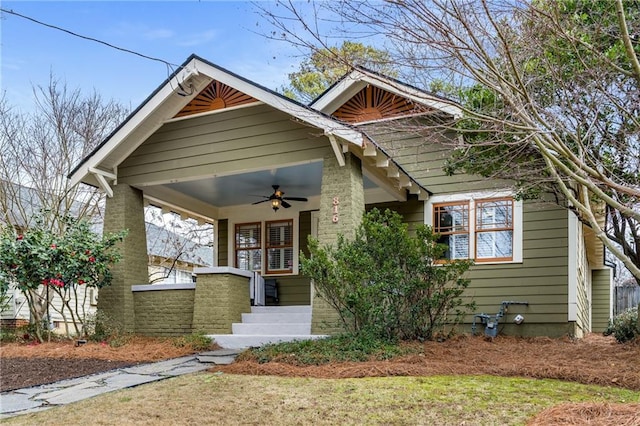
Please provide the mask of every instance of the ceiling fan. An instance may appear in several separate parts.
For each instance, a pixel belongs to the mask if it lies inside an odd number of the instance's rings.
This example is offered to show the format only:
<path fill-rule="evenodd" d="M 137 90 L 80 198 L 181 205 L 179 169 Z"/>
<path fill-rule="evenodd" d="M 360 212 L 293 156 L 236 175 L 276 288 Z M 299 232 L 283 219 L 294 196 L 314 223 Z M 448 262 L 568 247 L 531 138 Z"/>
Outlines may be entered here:
<path fill-rule="evenodd" d="M 263 195 L 259 196 L 265 198 L 264 200 L 258 201 L 251 204 L 258 204 L 266 202 L 271 202 L 271 205 L 274 211 L 276 211 L 281 207 L 287 208 L 292 206 L 286 201 L 300 201 L 305 202 L 309 199 L 302 197 L 284 197 L 284 192 L 279 189 L 279 185 L 272 185 L 274 192 L 269 196 L 265 196 Z"/>

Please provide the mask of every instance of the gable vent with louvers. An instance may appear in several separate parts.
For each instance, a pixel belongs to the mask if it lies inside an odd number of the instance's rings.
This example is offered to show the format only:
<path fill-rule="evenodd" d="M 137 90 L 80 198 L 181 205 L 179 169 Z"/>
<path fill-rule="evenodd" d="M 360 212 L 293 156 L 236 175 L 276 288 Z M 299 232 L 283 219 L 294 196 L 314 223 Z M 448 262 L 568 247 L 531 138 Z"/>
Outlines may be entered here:
<path fill-rule="evenodd" d="M 175 118 L 237 106 L 255 102 L 259 102 L 256 99 L 222 83 L 214 80 L 204 89 L 175 116 Z"/>
<path fill-rule="evenodd" d="M 427 112 L 427 108 L 403 97 L 394 94 L 372 85 L 368 85 L 335 111 L 332 115 L 340 120 L 351 123 L 357 123 L 395 117 L 412 114 Z"/>

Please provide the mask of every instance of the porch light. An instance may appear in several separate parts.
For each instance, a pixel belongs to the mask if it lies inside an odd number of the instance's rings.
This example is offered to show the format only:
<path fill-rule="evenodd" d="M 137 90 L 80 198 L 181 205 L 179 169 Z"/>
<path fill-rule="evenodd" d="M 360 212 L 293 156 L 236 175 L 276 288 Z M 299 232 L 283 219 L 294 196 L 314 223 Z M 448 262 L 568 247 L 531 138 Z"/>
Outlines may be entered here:
<path fill-rule="evenodd" d="M 271 202 L 274 212 L 278 210 L 280 206 L 280 202 L 279 199 L 273 199 Z"/>

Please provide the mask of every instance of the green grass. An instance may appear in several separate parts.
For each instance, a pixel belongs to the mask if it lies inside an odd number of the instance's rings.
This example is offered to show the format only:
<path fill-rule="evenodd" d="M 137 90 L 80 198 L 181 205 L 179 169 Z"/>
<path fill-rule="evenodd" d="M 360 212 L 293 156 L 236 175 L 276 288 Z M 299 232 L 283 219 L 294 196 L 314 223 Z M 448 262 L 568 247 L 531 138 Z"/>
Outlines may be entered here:
<path fill-rule="evenodd" d="M 352 424 L 412 424 L 435 425 L 461 424 L 486 425 L 521 425 L 544 409 L 564 402 L 640 402 L 640 392 L 617 388 L 586 385 L 550 380 L 477 376 L 394 377 L 354 379 L 319 379 L 229 375 L 210 372 L 184 376 L 113 393 L 42 412 L 9 419 L 6 424 L 50 425 L 57 424 L 218 424 L 230 425 L 245 424 L 311 424 L 315 425 Z"/>

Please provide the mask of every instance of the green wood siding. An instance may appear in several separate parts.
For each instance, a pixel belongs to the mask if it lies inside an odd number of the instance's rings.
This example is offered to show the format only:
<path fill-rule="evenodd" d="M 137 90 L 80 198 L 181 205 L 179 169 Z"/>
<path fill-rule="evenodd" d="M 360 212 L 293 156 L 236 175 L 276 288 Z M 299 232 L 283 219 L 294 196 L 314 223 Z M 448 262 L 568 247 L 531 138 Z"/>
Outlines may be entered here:
<path fill-rule="evenodd" d="M 279 303 L 281 306 L 296 305 L 310 305 L 310 279 L 301 275 L 298 276 L 288 276 L 276 277 L 279 288 Z M 307 245 L 308 237 L 311 233 L 311 211 L 300 212 L 299 219 L 299 248 L 305 255 L 309 255 Z"/>
<path fill-rule="evenodd" d="M 310 305 L 310 282 L 309 278 L 302 276 L 283 276 L 281 277 L 275 277 L 278 283 L 279 295 L 279 306 L 304 305 Z"/>
<path fill-rule="evenodd" d="M 166 123 L 130 155 L 118 168 L 118 182 L 134 184 L 168 182 L 185 178 L 191 180 L 202 177 L 235 173 L 241 170 L 262 169 L 272 166 L 276 167 L 286 163 L 320 159 L 331 150 L 326 138 L 317 136 L 317 132 L 310 128 L 292 121 L 289 116 L 264 105 L 230 111 Z"/>
<path fill-rule="evenodd" d="M 530 306 L 513 306 L 506 318 L 506 322 L 512 321 L 514 315 L 520 313 L 525 317 L 525 322 L 517 334 L 527 335 L 527 329 L 533 330 L 545 324 L 556 323 L 566 324 L 568 320 L 568 243 L 567 211 L 552 204 L 529 202 L 525 202 L 523 216 L 523 264 L 477 264 L 473 266 L 469 276 L 472 282 L 465 295 L 477 303 L 477 311 L 492 314 L 498 313 L 501 302 L 510 300 L 528 302 Z M 559 335 L 564 334 L 567 329 L 559 328 Z M 524 327 L 530 324 L 536 327 Z"/>
<path fill-rule="evenodd" d="M 427 189 L 435 194 L 439 194 L 459 192 L 466 192 L 484 189 L 499 188 L 504 188 L 505 184 L 495 180 L 488 180 L 481 177 L 461 174 L 447 177 L 442 168 L 449 154 L 451 148 L 442 142 L 452 143 L 453 136 L 449 134 L 449 140 L 437 132 L 426 135 L 418 135 L 406 129 L 416 126 L 411 121 L 407 123 L 398 123 L 394 126 L 393 122 L 381 124 L 373 124 L 362 126 L 385 151 L 414 178 Z"/>
<path fill-rule="evenodd" d="M 409 225 L 409 232 L 415 232 L 416 227 L 424 223 L 424 202 L 418 200 L 416 196 L 410 196 L 406 202 L 394 202 L 370 204 L 366 206 L 366 210 L 369 211 L 376 208 L 382 211 L 388 209 L 396 212 L 403 217 L 403 221 Z"/>
<path fill-rule="evenodd" d="M 502 301 L 528 301 L 530 306 L 513 306 L 502 322 L 506 333 L 521 335 L 536 335 L 542 331 L 548 335 L 575 334 L 576 325 L 568 320 L 568 226 L 567 211 L 551 202 L 537 201 L 528 201 L 523 203 L 523 263 L 507 264 L 475 264 L 468 275 L 472 283 L 465 293 L 466 297 L 477 304 L 476 312 L 482 312 L 494 315 L 498 312 Z M 442 169 L 451 147 L 444 143 L 443 135 L 416 135 L 397 125 L 393 129 L 388 122 L 381 125 L 366 125 L 366 131 L 409 173 L 423 186 L 435 195 L 508 188 L 508 183 L 467 175 L 447 176 Z M 522 326 L 511 325 L 514 316 L 519 313 L 526 317 Z M 406 218 L 408 223 L 416 224 L 419 213 L 416 209 L 415 214 Z M 467 323 L 464 331 L 470 331 Z M 468 323 L 473 320 L 469 315 Z"/>
<path fill-rule="evenodd" d="M 218 266 L 233 266 L 229 264 L 228 243 L 229 234 L 228 227 L 228 219 L 224 219 L 217 222 L 217 229 L 214 231 L 217 232 L 218 244 L 218 248 L 217 252 L 218 258 Z"/>
<path fill-rule="evenodd" d="M 311 211 L 300 212 L 299 219 L 299 247 L 301 251 L 306 255 L 304 256 L 309 256 L 308 243 L 308 238 L 311 233 Z"/>
<path fill-rule="evenodd" d="M 592 332 L 602 332 L 607 328 L 609 320 L 611 316 L 611 276 L 612 270 L 608 268 L 607 269 L 595 270 L 592 271 Z"/>

